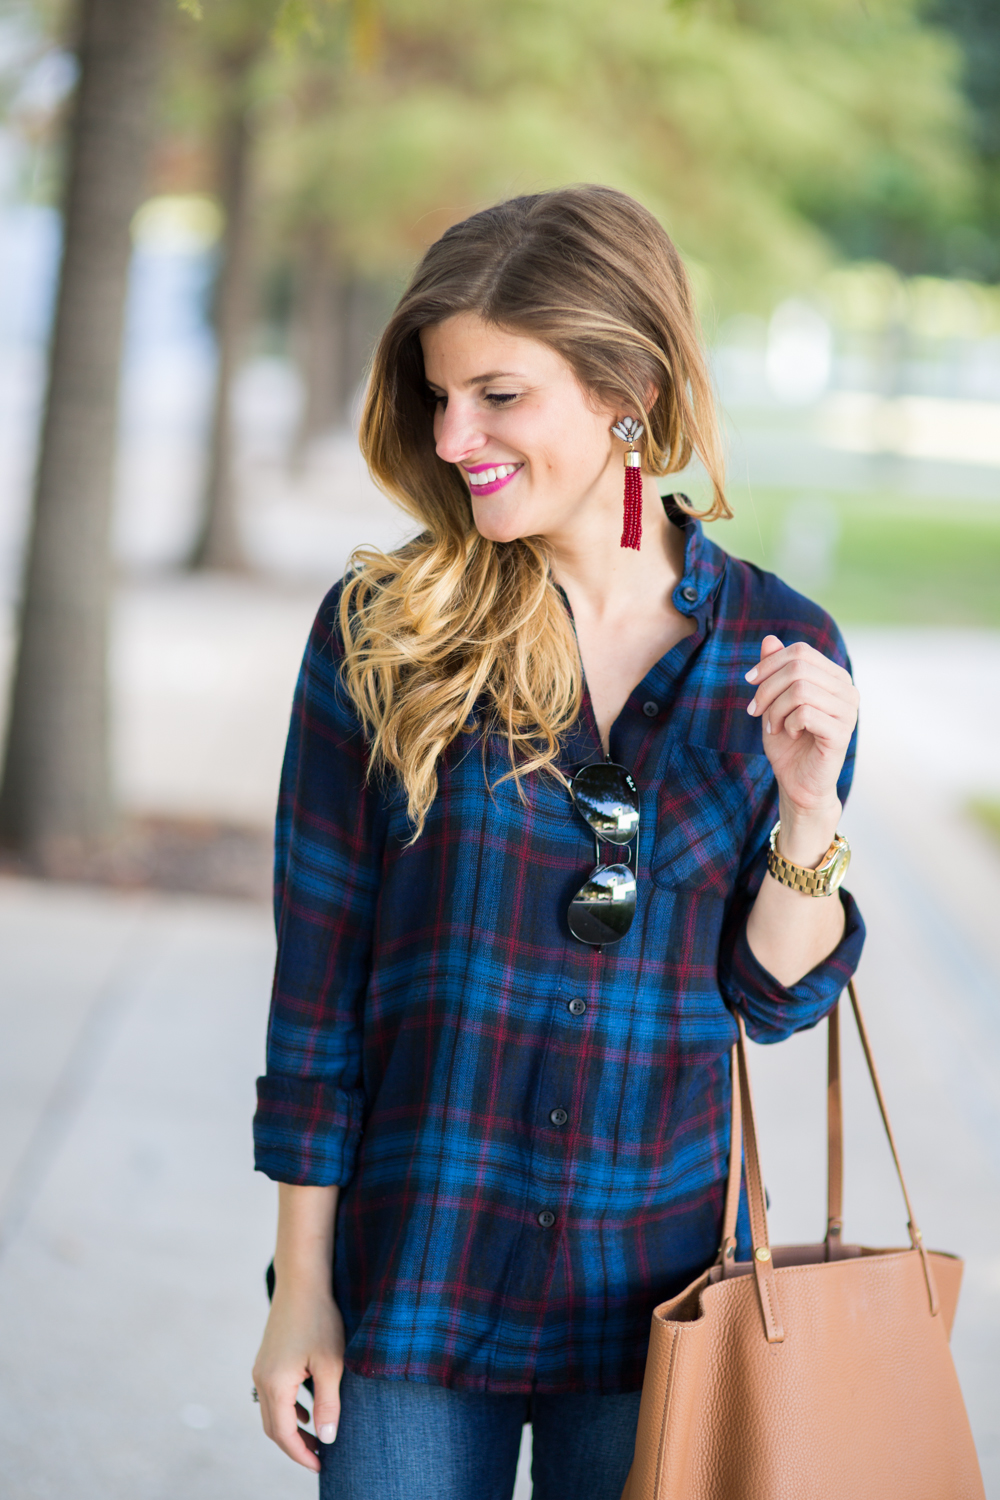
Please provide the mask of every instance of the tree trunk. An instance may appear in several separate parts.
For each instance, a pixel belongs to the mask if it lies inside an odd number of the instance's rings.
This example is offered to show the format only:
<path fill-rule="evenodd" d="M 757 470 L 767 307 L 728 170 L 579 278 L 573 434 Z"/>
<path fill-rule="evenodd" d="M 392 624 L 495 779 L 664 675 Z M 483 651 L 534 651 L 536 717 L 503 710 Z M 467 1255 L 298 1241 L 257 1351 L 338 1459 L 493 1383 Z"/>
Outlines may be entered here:
<path fill-rule="evenodd" d="M 239 528 L 238 501 L 233 464 L 234 444 L 231 404 L 233 382 L 243 350 L 250 306 L 252 267 L 251 176 L 252 143 L 246 98 L 246 81 L 257 54 L 256 49 L 234 63 L 228 83 L 232 103 L 221 123 L 219 142 L 220 168 L 220 196 L 225 216 L 219 275 L 215 295 L 217 365 L 208 467 L 203 504 L 203 522 L 190 559 L 193 567 L 240 571 L 246 566 Z"/>
<path fill-rule="evenodd" d="M 346 363 L 346 281 L 329 248 L 329 232 L 322 226 L 313 226 L 303 238 L 295 286 L 292 333 L 294 354 L 304 385 L 304 402 L 292 453 L 293 465 L 299 467 L 311 442 L 346 422 L 349 396 L 349 379 Z"/>
<path fill-rule="evenodd" d="M 162 9 L 160 0 L 80 0 L 80 75 L 72 125 L 64 215 L 64 244 L 36 480 L 0 808 L 0 834 L 45 861 L 96 842 L 108 831 L 111 815 L 108 736 L 107 675 L 111 513 L 122 339 L 130 254 L 130 222 L 141 198 L 151 117 Z"/>

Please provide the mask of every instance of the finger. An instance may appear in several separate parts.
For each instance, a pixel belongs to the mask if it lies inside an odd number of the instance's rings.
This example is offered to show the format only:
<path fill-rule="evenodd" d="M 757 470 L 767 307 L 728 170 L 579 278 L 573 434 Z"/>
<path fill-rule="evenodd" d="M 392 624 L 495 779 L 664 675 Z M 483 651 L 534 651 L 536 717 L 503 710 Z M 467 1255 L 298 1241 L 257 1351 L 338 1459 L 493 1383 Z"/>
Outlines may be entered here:
<path fill-rule="evenodd" d="M 343 1368 L 342 1362 L 329 1361 L 311 1369 L 314 1383 L 313 1424 L 320 1442 L 326 1444 L 335 1441 L 340 1419 L 340 1385 Z"/>
<path fill-rule="evenodd" d="M 771 735 L 786 733 L 797 739 L 805 729 L 817 738 L 831 746 L 846 747 L 853 729 L 854 716 L 846 711 L 841 701 L 812 683 L 796 683 L 786 692 L 780 695 L 764 714 L 765 733 Z"/>
<path fill-rule="evenodd" d="M 853 707 L 834 694 L 830 693 L 823 685 L 806 680 L 796 679 L 764 709 L 763 718 L 770 726 L 768 733 L 779 733 L 786 718 L 799 706 L 810 706 L 824 715 L 829 721 L 829 731 L 849 737 L 856 717 Z"/>
<path fill-rule="evenodd" d="M 745 680 L 752 683 L 762 680 L 767 675 L 763 668 L 764 662 L 784 649 L 782 643 L 778 637 L 769 635 L 764 638 L 761 645 L 759 661 L 745 675 Z"/>
<path fill-rule="evenodd" d="M 796 642 L 787 647 L 782 647 L 776 636 L 768 636 L 762 644 L 760 661 L 745 674 L 745 680 L 754 683 L 766 680 L 779 670 L 795 663 L 811 664 L 819 670 L 826 670 L 845 683 L 851 683 L 850 674 L 839 664 L 804 642 Z"/>
<path fill-rule="evenodd" d="M 286 1389 L 259 1386 L 261 1411 L 266 1433 L 288 1456 L 301 1465 L 315 1472 L 319 1472 L 320 1466 L 318 1459 L 305 1440 L 312 1435 L 303 1433 L 298 1426 L 296 1397 L 298 1388 L 297 1384 Z"/>
<path fill-rule="evenodd" d="M 301 1401 L 296 1401 L 295 1406 L 295 1411 L 300 1425 L 298 1430 L 303 1441 L 312 1453 L 316 1454 L 318 1450 L 318 1441 L 314 1434 L 307 1431 L 304 1424 L 308 1424 L 312 1418 L 312 1414 Z"/>
<path fill-rule="evenodd" d="M 780 731 L 776 731 L 794 742 L 806 735 L 811 737 L 815 748 L 820 757 L 837 766 L 838 774 L 850 737 L 838 735 L 835 728 L 831 731 L 831 721 L 811 705 L 806 704 L 795 708 L 784 720 Z M 771 733 L 765 729 L 765 734 Z"/>
<path fill-rule="evenodd" d="M 747 712 L 753 717 L 763 715 L 782 693 L 794 687 L 797 682 L 811 683 L 843 702 L 847 711 L 856 715 L 859 701 L 859 695 L 848 674 L 823 658 L 788 661 L 759 684 L 752 700 L 747 706 Z"/>

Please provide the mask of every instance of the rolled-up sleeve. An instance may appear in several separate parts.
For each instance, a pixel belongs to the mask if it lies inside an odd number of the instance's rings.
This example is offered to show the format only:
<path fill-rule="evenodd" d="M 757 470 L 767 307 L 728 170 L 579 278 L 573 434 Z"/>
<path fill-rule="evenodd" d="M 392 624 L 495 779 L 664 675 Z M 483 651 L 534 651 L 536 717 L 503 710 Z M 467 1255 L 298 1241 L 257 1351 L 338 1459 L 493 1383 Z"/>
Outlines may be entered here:
<path fill-rule="evenodd" d="M 768 1043 L 783 1040 L 794 1032 L 815 1025 L 831 1010 L 858 966 L 865 937 L 864 924 L 856 904 L 850 894 L 842 890 L 839 895 L 823 899 L 842 900 L 845 916 L 845 929 L 841 941 L 829 955 L 793 986 L 784 986 L 761 965 L 754 955 L 747 940 L 745 919 L 736 928 L 733 942 L 720 963 L 720 987 L 727 1004 L 742 1013 L 750 1036 L 759 1042 Z"/>
<path fill-rule="evenodd" d="M 256 1168 L 274 1179 L 298 1184 L 345 1185 L 352 1176 L 364 1119 L 362 1020 L 384 838 L 384 816 L 378 789 L 367 782 L 367 745 L 340 676 L 342 649 L 336 629 L 339 586 L 324 600 L 313 628 L 296 687 L 280 787 L 275 846 L 275 909 L 277 952 L 267 1043 L 266 1074 L 258 1080 L 254 1135 Z"/>

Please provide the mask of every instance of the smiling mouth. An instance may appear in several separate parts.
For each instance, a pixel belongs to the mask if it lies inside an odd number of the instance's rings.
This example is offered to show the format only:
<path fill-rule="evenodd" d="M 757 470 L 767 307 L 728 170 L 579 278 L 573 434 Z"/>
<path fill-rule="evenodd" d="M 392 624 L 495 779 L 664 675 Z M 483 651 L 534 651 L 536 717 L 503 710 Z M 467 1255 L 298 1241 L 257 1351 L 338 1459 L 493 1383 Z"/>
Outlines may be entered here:
<path fill-rule="evenodd" d="M 488 495 L 496 492 L 511 480 L 522 468 L 524 464 L 501 464 L 494 466 L 486 466 L 473 471 L 465 469 L 465 474 L 472 490 L 481 495 Z"/>

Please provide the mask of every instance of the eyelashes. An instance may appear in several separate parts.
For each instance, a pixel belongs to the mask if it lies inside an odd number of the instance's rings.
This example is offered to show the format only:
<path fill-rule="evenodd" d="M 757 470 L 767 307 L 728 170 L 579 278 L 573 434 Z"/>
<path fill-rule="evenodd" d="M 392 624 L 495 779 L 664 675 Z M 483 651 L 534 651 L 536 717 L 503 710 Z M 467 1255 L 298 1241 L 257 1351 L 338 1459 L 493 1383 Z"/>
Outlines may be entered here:
<path fill-rule="evenodd" d="M 485 393 L 483 398 L 486 402 L 499 409 L 516 400 L 520 393 Z M 447 397 L 426 387 L 425 392 L 425 398 L 431 408 L 447 406 Z"/>

